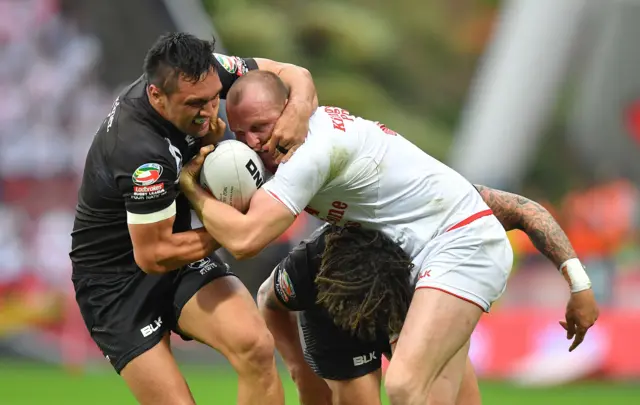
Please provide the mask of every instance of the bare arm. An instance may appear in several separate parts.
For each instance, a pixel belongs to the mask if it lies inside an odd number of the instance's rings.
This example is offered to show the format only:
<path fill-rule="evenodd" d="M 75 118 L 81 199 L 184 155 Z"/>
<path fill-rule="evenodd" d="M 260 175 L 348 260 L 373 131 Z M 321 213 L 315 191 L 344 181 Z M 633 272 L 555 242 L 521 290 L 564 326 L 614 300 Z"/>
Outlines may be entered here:
<path fill-rule="evenodd" d="M 202 228 L 179 233 L 173 233 L 173 224 L 176 216 L 171 217 L 158 222 L 141 224 L 128 224 L 129 231 L 133 245 L 134 258 L 139 267 L 147 273 L 152 274 L 163 273 L 177 269 L 190 263 L 202 259 L 221 246 Z"/>
<path fill-rule="evenodd" d="M 574 339 L 569 349 L 571 351 L 578 347 L 584 339 L 588 330 L 597 320 L 599 313 L 598 305 L 595 300 L 590 280 L 578 258 L 567 236 L 549 212 L 539 204 L 522 196 L 477 185 L 476 186 L 483 199 L 492 210 L 507 231 L 514 229 L 519 229 L 525 232 L 538 250 L 556 265 L 569 285 L 572 293 L 566 308 L 565 321 L 559 321 L 567 333 L 567 339 Z"/>
<path fill-rule="evenodd" d="M 292 64 L 277 62 L 272 60 L 260 58 L 254 58 L 260 70 L 265 70 L 270 71 L 278 75 L 281 79 L 290 89 L 289 101 L 285 109 L 285 113 L 290 109 L 298 109 L 297 114 L 304 115 L 308 118 L 318 106 L 318 99 L 313 79 L 310 73 L 307 69 Z"/>
<path fill-rule="evenodd" d="M 268 144 L 268 151 L 276 157 L 278 162 L 282 157 L 278 146 L 289 150 L 288 157 L 305 141 L 308 131 L 308 121 L 318 106 L 318 98 L 313 80 L 308 70 L 291 64 L 281 63 L 266 59 L 256 59 L 259 69 L 270 71 L 278 75 L 285 84 L 289 87 L 290 91 L 288 102 L 281 116 L 277 121 Z"/>
<path fill-rule="evenodd" d="M 236 259 L 245 259 L 254 256 L 270 243 L 286 231 L 289 226 L 294 222 L 295 216 L 281 203 L 270 196 L 263 189 L 259 189 L 252 198 L 248 212 L 243 214 L 234 208 L 217 200 L 197 185 L 193 185 L 191 189 L 185 188 L 185 194 L 190 200 L 195 211 L 205 226 L 206 230 L 228 250 Z"/>
<path fill-rule="evenodd" d="M 475 185 L 484 200 L 507 231 L 518 229 L 526 233 L 536 248 L 541 253 L 559 267 L 568 260 L 578 257 L 564 231 L 549 212 L 538 203 L 519 195 L 506 192 L 479 185 Z"/>

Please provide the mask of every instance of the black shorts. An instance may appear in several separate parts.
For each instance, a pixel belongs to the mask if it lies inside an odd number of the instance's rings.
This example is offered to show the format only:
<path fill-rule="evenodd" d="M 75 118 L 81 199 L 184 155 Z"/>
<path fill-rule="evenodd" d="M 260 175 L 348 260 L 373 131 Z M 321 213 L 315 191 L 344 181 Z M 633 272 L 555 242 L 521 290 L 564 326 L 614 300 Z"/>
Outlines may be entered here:
<path fill-rule="evenodd" d="M 299 312 L 298 320 L 302 333 L 304 354 L 305 360 L 316 374 L 325 379 L 332 380 L 346 380 L 360 377 L 380 369 L 383 355 L 390 356 L 391 350 L 388 335 L 378 334 L 376 341 L 366 341 L 352 335 L 335 325 L 328 314 L 318 308 L 317 310 Z"/>
<path fill-rule="evenodd" d="M 160 275 L 149 275 L 138 269 L 84 269 L 74 268 L 72 279 L 78 304 L 83 318 L 92 338 L 118 373 L 132 360 L 158 344 L 167 331 L 174 331 L 187 341 L 191 339 L 177 331 L 177 323 L 183 307 L 193 295 L 205 285 L 217 278 L 233 274 L 227 265 L 214 254 L 207 258 L 190 264 L 181 269 Z"/>

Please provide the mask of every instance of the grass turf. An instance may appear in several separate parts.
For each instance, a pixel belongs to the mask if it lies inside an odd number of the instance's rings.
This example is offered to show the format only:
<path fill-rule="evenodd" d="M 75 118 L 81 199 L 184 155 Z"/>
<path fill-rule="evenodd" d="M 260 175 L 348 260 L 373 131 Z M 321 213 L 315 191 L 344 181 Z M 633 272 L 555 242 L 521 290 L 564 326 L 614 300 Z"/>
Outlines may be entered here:
<path fill-rule="evenodd" d="M 0 363 L 0 405 L 74 405 L 79 404 L 106 405 L 117 405 L 136 404 L 126 387 L 117 375 L 110 370 L 102 369 L 88 372 L 81 375 L 74 375 L 56 367 L 25 363 Z M 640 403 L 640 385 L 610 383 L 604 382 L 589 382 L 562 387 L 538 389 L 525 389 L 498 382 L 483 382 L 481 387 L 483 395 L 483 403 L 489 405 L 552 405 L 556 404 L 569 405 L 630 405 Z M 189 366 L 184 368 L 184 372 L 198 404 L 235 404 L 236 378 L 231 370 Z M 287 404 L 298 404 L 295 388 L 288 376 L 283 376 L 287 397 Z"/>

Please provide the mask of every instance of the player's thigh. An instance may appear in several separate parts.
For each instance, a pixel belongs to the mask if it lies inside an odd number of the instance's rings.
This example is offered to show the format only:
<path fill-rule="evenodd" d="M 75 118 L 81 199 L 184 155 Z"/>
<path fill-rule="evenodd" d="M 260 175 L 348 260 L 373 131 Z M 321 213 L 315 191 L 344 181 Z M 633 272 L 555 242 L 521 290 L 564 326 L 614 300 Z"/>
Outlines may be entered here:
<path fill-rule="evenodd" d="M 121 371 L 121 375 L 139 403 L 143 405 L 191 405 L 195 403 L 187 384 L 181 373 L 171 352 L 169 340 L 169 333 L 167 332 L 158 344 L 131 360 Z"/>
<path fill-rule="evenodd" d="M 253 352 L 261 347 L 273 347 L 273 340 L 263 319 L 260 315 L 254 300 L 242 282 L 236 276 L 226 276 L 216 278 L 200 288 L 183 306 L 178 319 L 178 328 L 181 333 L 218 350 L 232 362 L 235 356 Z"/>
<path fill-rule="evenodd" d="M 333 405 L 360 405 L 364 404 L 377 405 L 381 404 L 380 394 L 381 374 L 381 368 L 366 375 L 351 379 L 345 380 L 332 380 L 324 379 L 327 383 L 332 391 Z"/>
<path fill-rule="evenodd" d="M 390 389 L 414 390 L 416 392 L 428 392 L 435 379 L 447 364 L 463 347 L 469 339 L 483 311 L 477 305 L 440 290 L 427 288 L 416 290 L 410 308 L 387 371 L 385 385 Z"/>
<path fill-rule="evenodd" d="M 92 338 L 118 374 L 132 360 L 156 346 L 167 332 L 174 326 L 172 309 L 173 287 L 173 275 L 148 275 L 141 271 L 127 272 L 104 272 L 104 274 L 94 273 L 73 274 L 77 301 L 83 318 Z"/>

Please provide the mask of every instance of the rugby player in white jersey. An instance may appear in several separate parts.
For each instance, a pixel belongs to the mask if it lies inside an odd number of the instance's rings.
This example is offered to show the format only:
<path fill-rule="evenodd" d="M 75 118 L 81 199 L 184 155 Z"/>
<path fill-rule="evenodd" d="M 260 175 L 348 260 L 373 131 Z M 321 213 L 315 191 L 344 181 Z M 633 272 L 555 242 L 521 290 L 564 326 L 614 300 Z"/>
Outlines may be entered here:
<path fill-rule="evenodd" d="M 503 292 L 512 264 L 513 254 L 504 229 L 473 186 L 455 171 L 428 155 L 399 135 L 380 124 L 353 116 L 341 108 L 320 107 L 310 119 L 307 139 L 286 163 L 276 167 L 268 156 L 264 157 L 265 166 L 276 174 L 253 196 L 248 212 L 244 214 L 218 201 L 200 187 L 197 180 L 204 157 L 212 148 L 206 148 L 181 172 L 181 188 L 211 235 L 238 258 L 251 257 L 284 232 L 303 210 L 331 223 L 343 226 L 361 226 L 382 232 L 399 245 L 411 258 L 418 274 L 415 293 L 386 375 L 385 386 L 392 405 L 426 404 L 438 375 L 446 375 L 447 379 L 436 384 L 439 404 L 454 404 L 465 368 L 471 334 L 480 317 Z M 265 150 L 274 124 L 287 103 L 287 89 L 277 76 L 261 72 L 246 74 L 235 83 L 227 96 L 227 112 L 231 130 L 254 150 Z M 569 330 L 575 333 L 574 348 L 597 318 L 597 307 L 590 290 L 591 284 L 578 259 L 574 258 L 560 267 L 571 286 L 572 295 L 588 295 L 587 304 L 567 318 Z"/>

